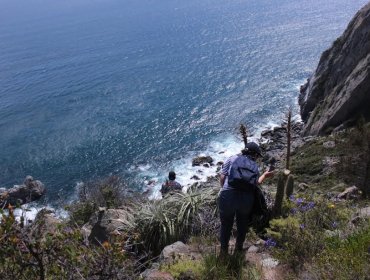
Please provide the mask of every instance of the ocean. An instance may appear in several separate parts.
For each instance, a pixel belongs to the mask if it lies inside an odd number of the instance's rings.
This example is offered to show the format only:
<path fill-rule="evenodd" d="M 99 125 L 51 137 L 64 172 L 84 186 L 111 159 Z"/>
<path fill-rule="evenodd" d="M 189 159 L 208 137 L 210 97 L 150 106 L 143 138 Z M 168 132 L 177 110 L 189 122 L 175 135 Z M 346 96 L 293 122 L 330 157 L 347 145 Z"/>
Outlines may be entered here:
<path fill-rule="evenodd" d="M 0 188 L 22 183 L 27 174 L 45 183 L 48 192 L 43 204 L 67 203 L 76 196 L 76 184 L 113 175 L 123 176 L 132 189 L 140 191 L 150 188 L 154 197 L 170 169 L 175 170 L 181 183 L 186 186 L 196 181 L 190 177 L 195 174 L 203 180 L 215 173 L 214 168 L 191 167 L 191 159 L 198 155 L 211 155 L 217 162 L 240 150 L 242 146 L 238 134 L 239 123 L 245 123 L 256 138 L 261 130 L 279 124 L 289 106 L 298 114 L 297 100 L 299 88 L 314 71 L 321 55 L 343 31 L 357 10 L 365 4 L 367 0 L 258 0 L 62 0 L 22 0 L 16 1 L 0 0 Z"/>

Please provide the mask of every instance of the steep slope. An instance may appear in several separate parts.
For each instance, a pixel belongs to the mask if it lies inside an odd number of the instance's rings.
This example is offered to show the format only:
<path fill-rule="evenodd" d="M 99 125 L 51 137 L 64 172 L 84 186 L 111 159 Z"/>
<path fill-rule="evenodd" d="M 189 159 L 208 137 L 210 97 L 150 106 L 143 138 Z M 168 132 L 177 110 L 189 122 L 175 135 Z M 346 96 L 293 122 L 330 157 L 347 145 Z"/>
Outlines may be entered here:
<path fill-rule="evenodd" d="M 334 128 L 344 123 L 353 120 L 362 115 L 366 118 L 370 120 L 370 1 L 354 17 L 343 34 L 333 43 L 332 47 L 324 52 L 321 57 L 317 69 L 313 75 L 301 89 L 299 99 L 299 103 L 301 107 L 301 116 L 305 123 L 304 134 L 309 135 L 324 134 Z"/>

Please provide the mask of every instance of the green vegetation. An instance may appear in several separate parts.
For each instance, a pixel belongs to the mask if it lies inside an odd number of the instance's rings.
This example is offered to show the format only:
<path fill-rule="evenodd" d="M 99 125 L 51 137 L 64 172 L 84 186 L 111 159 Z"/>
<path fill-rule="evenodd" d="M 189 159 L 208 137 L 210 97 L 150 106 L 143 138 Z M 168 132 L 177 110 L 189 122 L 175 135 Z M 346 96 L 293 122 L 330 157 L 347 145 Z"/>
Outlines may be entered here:
<path fill-rule="evenodd" d="M 199 189 L 191 187 L 187 193 L 171 193 L 162 200 L 150 201 L 140 196 L 129 193 L 125 183 L 117 177 L 110 178 L 81 186 L 79 201 L 67 207 L 70 213 L 70 219 L 59 223 L 48 229 L 46 220 L 40 220 L 31 225 L 26 225 L 24 219 L 16 220 L 12 209 L 1 211 L 0 238 L 0 274 L 9 279 L 139 279 L 140 273 L 151 266 L 165 246 L 179 240 L 197 247 L 200 257 L 187 259 L 174 258 L 172 262 L 161 264 L 159 269 L 170 274 L 176 279 L 262 279 L 263 269 L 245 261 L 244 255 L 218 256 L 216 247 L 220 224 L 217 207 L 218 186 Z M 360 122 L 356 128 L 334 135 L 314 139 L 297 149 L 290 159 L 291 175 L 278 174 L 276 180 L 278 187 L 274 211 L 275 219 L 271 220 L 265 236 L 269 238 L 261 249 L 264 254 L 270 254 L 293 271 L 289 279 L 300 279 L 302 271 L 313 279 L 369 279 L 370 271 L 370 218 L 357 217 L 353 223 L 354 213 L 359 207 L 368 206 L 369 188 L 369 126 Z M 107 242 L 91 244 L 81 227 L 96 217 L 100 207 L 130 210 L 122 223 L 127 225 L 110 234 Z M 352 184 L 360 187 L 364 194 L 364 198 L 351 201 L 339 201 L 334 195 Z M 246 239 L 257 241 L 257 234 L 251 230 Z M 298 183 L 306 183 L 306 190 L 296 188 Z M 326 158 L 334 159 L 332 165 L 325 163 Z"/>
<path fill-rule="evenodd" d="M 236 254 L 229 256 L 224 259 L 218 257 L 214 254 L 205 256 L 204 261 L 204 269 L 202 277 L 199 279 L 210 280 L 214 279 L 241 280 L 247 280 L 261 279 L 261 273 L 259 269 L 249 264 L 245 264 L 244 255 Z"/>
<path fill-rule="evenodd" d="M 117 239 L 110 243 L 106 242 L 100 246 L 90 246 L 84 243 L 84 239 L 79 229 L 75 228 L 71 228 L 66 225 L 59 225 L 56 231 L 47 233 L 44 237 L 30 234 L 23 226 L 23 223 L 17 223 L 14 217 L 12 209 L 9 214 L 2 213 L 0 228 L 1 245 L 0 252 L 0 275 L 6 279 L 70 279 L 73 275 L 79 279 L 132 279 L 133 274 L 132 265 L 133 263 L 123 249 L 123 240 Z"/>
<path fill-rule="evenodd" d="M 196 279 L 201 279 L 204 273 L 204 266 L 202 261 L 200 260 L 183 260 L 181 261 L 175 261 L 174 263 L 162 265 L 160 269 L 162 271 L 168 272 L 169 273 L 176 279 L 182 277 L 186 274 L 190 274 L 191 275 Z"/>
<path fill-rule="evenodd" d="M 194 260 L 176 261 L 171 264 L 162 265 L 161 270 L 168 272 L 176 279 L 189 279 L 187 278 L 180 278 L 186 275 L 192 275 L 191 279 L 208 280 L 220 279 L 231 280 L 254 280 L 261 279 L 261 271 L 256 267 L 245 263 L 244 255 L 238 254 L 231 255 L 221 259 L 215 252 L 211 254 L 206 254 L 202 260 Z"/>
<path fill-rule="evenodd" d="M 297 182 L 303 182 L 310 185 L 311 190 L 329 191 L 329 189 L 342 184 L 348 184 L 355 185 L 363 191 L 364 196 L 370 196 L 370 126 L 360 120 L 357 126 L 351 129 L 325 137 L 321 137 L 308 142 L 298 149 L 297 149 L 292 157 L 291 170 L 294 175 Z M 326 147 L 325 143 L 330 142 L 334 143 L 333 147 Z"/>
<path fill-rule="evenodd" d="M 346 204 L 335 204 L 331 201 L 318 196 L 310 197 L 299 197 L 291 196 L 289 200 L 285 202 L 284 213 L 285 218 L 275 219 L 270 222 L 270 229 L 268 229 L 268 235 L 276 241 L 278 246 L 274 250 L 275 255 L 281 260 L 288 264 L 296 270 L 301 269 L 304 264 L 311 262 L 313 257 L 317 255 L 325 247 L 327 234 L 339 234 L 338 229 L 343 229 L 348 224 L 351 213 Z"/>
<path fill-rule="evenodd" d="M 185 240 L 191 235 L 217 234 L 214 230 L 215 226 L 218 222 L 218 217 L 216 203 L 218 189 L 210 189 L 196 190 L 191 190 L 187 193 L 181 193 L 177 192 L 170 195 L 165 199 L 148 202 L 142 206 L 137 215 L 137 229 L 147 249 L 157 254 L 166 246 L 178 240 Z M 203 222 L 207 219 L 207 223 Z"/>
<path fill-rule="evenodd" d="M 132 206 L 142 203 L 143 198 L 138 195 L 134 196 L 128 192 L 128 187 L 120 177 L 116 176 L 111 176 L 105 179 L 87 183 L 80 186 L 78 191 L 79 197 L 78 201 L 66 207 L 70 214 L 70 222 L 79 226 L 81 226 L 88 222 L 93 213 L 97 211 L 99 207 L 114 208 L 118 208 L 124 205 Z"/>
<path fill-rule="evenodd" d="M 347 236 L 346 238 L 340 238 L 340 236 L 335 236 L 328 239 L 324 250 L 317 255 L 314 259 L 313 265 L 310 269 L 315 274 L 320 276 L 320 279 L 340 279 L 344 280 L 351 279 L 369 279 L 370 271 L 370 224 L 366 223 L 363 227 Z"/>

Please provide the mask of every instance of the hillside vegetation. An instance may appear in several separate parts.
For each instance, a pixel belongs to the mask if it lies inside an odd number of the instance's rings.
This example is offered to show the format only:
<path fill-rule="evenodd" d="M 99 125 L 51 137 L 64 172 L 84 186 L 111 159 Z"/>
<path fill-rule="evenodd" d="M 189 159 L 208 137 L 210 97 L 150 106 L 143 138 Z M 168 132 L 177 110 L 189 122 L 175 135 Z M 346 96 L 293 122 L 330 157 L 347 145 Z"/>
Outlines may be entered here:
<path fill-rule="evenodd" d="M 2 243 L 0 250 L 0 274 L 9 279 L 140 279 L 147 267 L 171 278 L 156 278 L 161 279 L 264 279 L 264 270 L 261 264 L 245 261 L 244 255 L 222 260 L 218 258 L 218 240 L 219 222 L 217 204 L 218 185 L 216 180 L 210 185 L 190 188 L 187 193 L 174 193 L 161 200 L 151 201 L 129 192 L 128 188 L 120 178 L 112 177 L 105 180 L 88 184 L 80 190 L 80 200 L 68 206 L 70 218 L 61 222 L 46 210 L 40 212 L 34 223 L 29 224 L 21 218 L 18 222 L 12 213 L 14 209 L 3 210 L 0 232 Z M 250 232 L 247 244 L 257 243 L 259 254 L 268 254 L 280 262 L 279 266 L 286 267 L 284 277 L 300 280 L 303 274 L 310 279 L 369 279 L 370 271 L 370 212 L 360 212 L 368 206 L 368 174 L 359 171 L 367 170 L 369 162 L 368 138 L 370 134 L 369 125 L 361 124 L 359 126 L 330 136 L 308 139 L 304 145 L 295 150 L 291 158 L 291 169 L 294 180 L 294 194 L 283 198 L 281 214 L 270 221 L 270 225 L 265 232 Z M 181 241 L 189 246 L 191 252 L 176 253 L 169 260 L 159 256 L 162 249 L 177 241 Z M 352 184 L 361 188 L 361 194 L 353 195 L 353 199 L 339 199 L 338 194 Z M 275 185 L 263 186 L 271 190 L 274 197 Z M 328 157 L 337 159 L 328 164 Z M 356 170 L 349 169 L 355 161 Z"/>

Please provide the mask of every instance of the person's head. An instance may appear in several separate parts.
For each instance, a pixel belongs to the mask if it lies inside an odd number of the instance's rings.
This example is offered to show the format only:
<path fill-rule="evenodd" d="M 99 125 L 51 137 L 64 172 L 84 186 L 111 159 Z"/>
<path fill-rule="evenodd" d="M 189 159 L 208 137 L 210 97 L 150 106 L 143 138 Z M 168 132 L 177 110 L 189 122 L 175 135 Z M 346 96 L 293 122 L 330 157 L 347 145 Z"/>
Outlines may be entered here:
<path fill-rule="evenodd" d="M 262 156 L 261 151 L 259 145 L 254 142 L 248 142 L 245 147 L 242 151 L 242 154 L 250 157 L 254 160 L 258 159 L 257 158 Z"/>
<path fill-rule="evenodd" d="M 169 180 L 175 180 L 176 178 L 176 173 L 174 171 L 170 171 L 168 176 Z"/>

